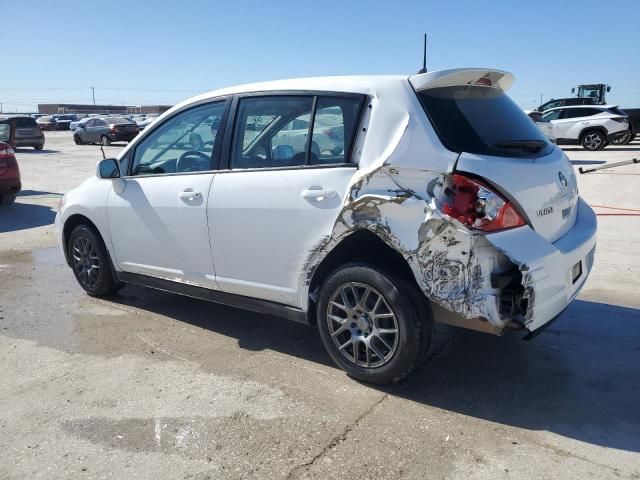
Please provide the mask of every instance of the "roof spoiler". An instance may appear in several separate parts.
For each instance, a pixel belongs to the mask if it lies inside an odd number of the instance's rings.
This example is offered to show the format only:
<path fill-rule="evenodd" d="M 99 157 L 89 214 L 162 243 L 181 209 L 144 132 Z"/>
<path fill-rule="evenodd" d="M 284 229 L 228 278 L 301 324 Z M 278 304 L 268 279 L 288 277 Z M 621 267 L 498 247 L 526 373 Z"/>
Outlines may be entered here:
<path fill-rule="evenodd" d="M 424 90 L 433 88 L 453 86 L 474 85 L 490 86 L 505 91 L 509 89 L 515 80 L 515 77 L 510 73 L 498 70 L 478 68 L 463 68 L 459 69 L 455 69 L 436 71 L 420 74 L 413 75 L 408 78 L 410 82 L 416 91 Z"/>

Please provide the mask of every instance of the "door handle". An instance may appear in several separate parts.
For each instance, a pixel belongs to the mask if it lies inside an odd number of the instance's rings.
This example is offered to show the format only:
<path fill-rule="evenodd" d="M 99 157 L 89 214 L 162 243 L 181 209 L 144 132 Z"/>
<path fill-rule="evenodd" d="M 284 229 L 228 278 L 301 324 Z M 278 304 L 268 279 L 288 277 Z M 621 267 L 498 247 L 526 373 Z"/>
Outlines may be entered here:
<path fill-rule="evenodd" d="M 301 197 L 309 199 L 318 199 L 331 198 L 337 195 L 336 191 L 330 189 L 316 188 L 309 188 L 311 189 L 306 189 L 301 192 Z"/>
<path fill-rule="evenodd" d="M 198 200 L 202 198 L 202 194 L 198 191 L 194 191 L 193 189 L 185 189 L 185 190 L 179 193 L 178 196 L 180 199 L 190 201 Z"/>

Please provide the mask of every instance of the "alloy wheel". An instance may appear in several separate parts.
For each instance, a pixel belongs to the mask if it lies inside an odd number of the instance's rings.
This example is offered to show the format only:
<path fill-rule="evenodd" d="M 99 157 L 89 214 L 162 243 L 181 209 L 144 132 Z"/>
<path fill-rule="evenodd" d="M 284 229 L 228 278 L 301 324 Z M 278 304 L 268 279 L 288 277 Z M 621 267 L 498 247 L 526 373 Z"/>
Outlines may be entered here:
<path fill-rule="evenodd" d="M 75 239 L 72 248 L 73 267 L 79 281 L 86 287 L 90 289 L 95 288 L 98 284 L 100 279 L 101 263 L 95 247 L 87 237 L 82 236 Z"/>
<path fill-rule="evenodd" d="M 601 136 L 597 133 L 590 133 L 586 135 L 584 142 L 584 148 L 591 150 L 597 150 L 601 146 L 603 142 Z"/>
<path fill-rule="evenodd" d="M 370 285 L 354 282 L 348 282 L 339 286 L 331 296 L 328 305 L 326 319 L 330 335 L 335 345 L 345 359 L 356 365 L 367 368 L 377 368 L 389 362 L 398 349 L 399 337 L 398 321 L 395 314 L 381 293 Z"/>

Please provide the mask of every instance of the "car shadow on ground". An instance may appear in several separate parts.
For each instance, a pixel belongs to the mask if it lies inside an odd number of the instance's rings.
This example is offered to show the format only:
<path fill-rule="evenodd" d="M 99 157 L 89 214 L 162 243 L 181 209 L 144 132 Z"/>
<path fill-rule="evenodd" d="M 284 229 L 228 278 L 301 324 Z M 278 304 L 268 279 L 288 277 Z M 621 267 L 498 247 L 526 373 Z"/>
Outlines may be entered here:
<path fill-rule="evenodd" d="M 33 196 L 52 197 L 60 197 L 64 194 L 53 192 L 38 191 L 30 190 L 21 190 L 18 195 L 18 197 L 29 197 Z"/>
<path fill-rule="evenodd" d="M 15 231 L 33 228 L 53 224 L 56 213 L 51 207 L 43 205 L 16 202 L 14 204 L 0 207 L 0 233 Z"/>
<path fill-rule="evenodd" d="M 456 330 L 450 341 L 437 345 L 424 366 L 403 383 L 380 390 L 418 403 L 501 424 L 532 430 L 544 430 L 592 444 L 631 451 L 640 452 L 640 357 L 640 310 L 587 301 L 575 301 L 559 320 L 532 341 L 522 341 L 523 332 L 515 332 L 501 338 L 465 330 Z M 322 364 L 333 366 L 313 328 L 280 319 L 134 286 L 127 286 L 114 300 L 119 303 L 158 313 L 236 339 L 240 347 L 254 351 L 269 349 Z"/>
<path fill-rule="evenodd" d="M 17 147 L 17 148 L 13 150 L 17 153 L 22 154 L 32 154 L 36 155 L 43 154 L 53 154 L 60 153 L 60 151 L 58 150 L 53 150 L 47 149 L 37 150 L 30 147 Z"/>
<path fill-rule="evenodd" d="M 570 160 L 571 164 L 580 166 L 581 165 L 592 165 L 603 164 L 607 163 L 606 161 L 592 160 Z"/>
<path fill-rule="evenodd" d="M 640 145 L 634 145 L 630 144 L 627 146 L 610 146 L 606 147 L 603 151 L 634 151 L 640 152 Z M 562 150 L 567 151 L 586 151 L 585 149 L 578 147 L 571 148 L 563 147 Z"/>

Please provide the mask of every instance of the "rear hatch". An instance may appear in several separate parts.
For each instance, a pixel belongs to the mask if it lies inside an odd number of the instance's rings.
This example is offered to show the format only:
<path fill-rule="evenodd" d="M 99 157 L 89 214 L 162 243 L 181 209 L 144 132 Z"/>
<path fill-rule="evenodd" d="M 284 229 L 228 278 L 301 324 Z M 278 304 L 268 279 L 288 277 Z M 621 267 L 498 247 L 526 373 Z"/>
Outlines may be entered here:
<path fill-rule="evenodd" d="M 573 168 L 562 151 L 554 146 L 523 111 L 504 92 L 512 80 L 503 72 L 473 69 L 459 72 L 447 78 L 439 78 L 434 82 L 425 81 L 424 75 L 417 75 L 410 80 L 437 134 L 445 147 L 460 154 L 454 168 L 458 172 L 473 177 L 481 177 L 516 206 L 532 228 L 548 241 L 555 241 L 573 227 L 576 217 L 577 183 Z"/>
<path fill-rule="evenodd" d="M 35 137 L 39 137 L 42 135 L 41 130 L 36 121 L 32 118 L 16 118 L 15 123 L 15 135 L 16 139 L 22 139 Z"/>
<path fill-rule="evenodd" d="M 130 133 L 137 132 L 139 129 L 136 123 L 118 123 L 118 124 L 114 124 L 114 130 L 117 131 L 124 133 Z"/>

